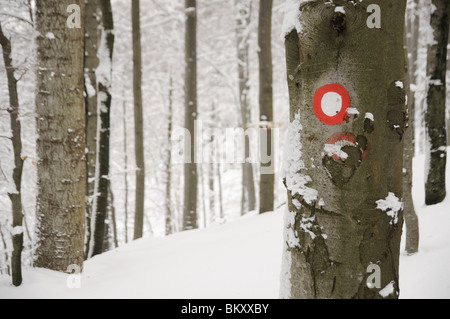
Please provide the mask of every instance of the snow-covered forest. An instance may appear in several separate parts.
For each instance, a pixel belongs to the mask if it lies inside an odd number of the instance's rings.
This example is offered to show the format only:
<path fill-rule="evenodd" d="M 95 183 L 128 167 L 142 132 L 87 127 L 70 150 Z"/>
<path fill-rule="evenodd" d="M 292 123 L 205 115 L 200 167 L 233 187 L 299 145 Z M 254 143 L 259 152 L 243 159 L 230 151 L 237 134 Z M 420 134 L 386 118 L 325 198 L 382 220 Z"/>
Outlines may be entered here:
<path fill-rule="evenodd" d="M 0 298 L 85 298 L 244 299 L 450 298 L 450 277 L 445 264 L 450 261 L 448 226 L 450 203 L 446 197 L 448 129 L 450 121 L 450 66 L 447 62 L 450 18 L 450 5 L 447 0 L 169 0 L 0 0 Z"/>

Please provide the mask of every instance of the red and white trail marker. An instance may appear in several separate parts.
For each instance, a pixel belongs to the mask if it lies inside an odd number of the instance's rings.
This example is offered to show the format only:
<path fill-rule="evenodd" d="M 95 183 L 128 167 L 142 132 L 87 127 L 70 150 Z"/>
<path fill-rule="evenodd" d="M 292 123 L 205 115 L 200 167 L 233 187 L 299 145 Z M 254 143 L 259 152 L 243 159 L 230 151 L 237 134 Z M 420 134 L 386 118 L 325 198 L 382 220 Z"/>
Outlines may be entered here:
<path fill-rule="evenodd" d="M 348 92 L 345 87 L 339 84 L 329 84 L 324 86 L 323 86 L 316 91 L 314 99 L 314 111 L 319 120 L 323 123 L 331 126 L 341 124 L 348 118 L 348 110 L 351 105 L 351 100 Z"/>

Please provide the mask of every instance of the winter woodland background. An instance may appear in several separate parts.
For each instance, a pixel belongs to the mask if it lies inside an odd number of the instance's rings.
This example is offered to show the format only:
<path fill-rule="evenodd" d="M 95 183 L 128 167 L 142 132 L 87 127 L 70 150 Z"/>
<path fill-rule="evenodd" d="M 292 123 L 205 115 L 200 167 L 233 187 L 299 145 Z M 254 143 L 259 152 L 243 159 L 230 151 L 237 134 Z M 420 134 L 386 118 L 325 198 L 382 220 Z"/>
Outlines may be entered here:
<path fill-rule="evenodd" d="M 144 237 L 164 237 L 166 212 L 166 175 L 167 151 L 171 146 L 167 141 L 169 93 L 173 91 L 173 123 L 175 127 L 184 127 L 184 0 L 143 0 L 141 4 L 141 16 L 143 71 L 144 128 L 145 136 L 146 186 Z M 110 250 L 132 241 L 135 193 L 135 179 L 133 97 L 133 69 L 130 0 L 112 0 L 115 30 L 112 101 L 110 179 L 114 200 L 109 207 L 114 209 L 117 229 L 116 237 L 112 230 L 112 214 L 108 214 Z M 219 128 L 234 128 L 240 126 L 240 120 L 236 47 L 236 10 L 232 0 L 198 0 L 198 119 L 208 126 Z M 30 0 L 0 0 L 0 19 L 4 32 L 11 38 L 13 50 L 13 63 L 17 68 L 19 96 L 21 110 L 23 153 L 25 160 L 23 180 L 23 199 L 25 240 L 22 260 L 24 269 L 32 268 L 36 199 L 36 171 L 35 78 L 35 54 L 30 13 Z M 241 216 L 242 166 L 237 164 L 216 165 L 212 173 L 210 164 L 199 165 L 199 227 L 214 230 L 216 226 Z M 8 275 L 12 249 L 11 204 L 7 194 L 11 181 L 13 157 L 11 141 L 6 138 L 10 133 L 9 114 L 6 110 L 9 102 L 5 67 L 2 60 L 0 64 L 0 275 Z M 286 125 L 289 121 L 289 105 L 286 78 L 284 44 L 281 36 L 285 0 L 273 0 L 272 50 L 273 56 L 274 121 L 280 128 L 280 149 L 282 150 Z M 417 100 L 415 124 L 416 154 L 420 159 L 424 151 L 424 111 L 427 47 L 431 39 L 429 22 L 431 9 L 430 1 L 419 0 L 419 8 L 414 7 L 414 1 L 408 1 L 408 15 L 415 11 L 420 18 L 417 67 L 417 84 L 413 88 Z M 250 103 L 252 111 L 251 123 L 258 123 L 258 46 L 257 42 L 258 14 L 258 1 L 254 1 L 248 30 L 250 49 Z M 172 168 L 171 183 L 173 196 L 170 204 L 175 217 L 176 231 L 181 231 L 183 204 L 183 164 L 175 164 Z M 276 179 L 276 209 L 286 203 L 286 191 L 278 175 Z M 209 191 L 209 178 L 214 177 L 215 193 Z M 426 169 L 417 165 L 415 169 Z"/>

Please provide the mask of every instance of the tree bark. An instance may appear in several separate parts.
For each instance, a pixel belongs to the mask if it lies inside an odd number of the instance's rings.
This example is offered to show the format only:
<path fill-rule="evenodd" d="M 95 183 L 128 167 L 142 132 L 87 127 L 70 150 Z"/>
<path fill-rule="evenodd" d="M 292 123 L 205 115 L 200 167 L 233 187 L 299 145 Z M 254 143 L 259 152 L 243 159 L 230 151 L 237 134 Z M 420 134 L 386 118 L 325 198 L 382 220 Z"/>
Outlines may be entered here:
<path fill-rule="evenodd" d="M 86 1 L 85 14 L 85 54 L 84 61 L 85 83 L 86 135 L 86 168 L 87 172 L 86 195 L 88 199 L 86 203 L 86 238 L 85 257 L 88 258 L 90 249 L 91 237 L 91 219 L 93 214 L 92 210 L 97 196 L 96 183 L 98 175 L 97 171 L 97 167 L 98 115 L 98 88 L 96 72 L 99 65 L 98 48 L 100 42 L 101 32 L 100 26 L 101 22 L 99 8 L 99 0 Z"/>
<path fill-rule="evenodd" d="M 98 79 L 98 101 L 100 121 L 100 128 L 98 136 L 98 172 L 98 190 L 94 190 L 97 194 L 95 198 L 95 221 L 92 240 L 92 249 L 90 256 L 91 257 L 101 254 L 104 250 L 105 226 L 105 221 L 107 217 L 108 203 L 109 181 L 110 141 L 110 123 L 112 92 L 112 65 L 114 42 L 115 38 L 113 33 L 114 25 L 111 4 L 110 0 L 100 0 L 99 5 L 100 5 L 102 20 L 102 34 L 99 46 L 99 52 L 101 55 L 100 62 L 100 66 L 97 71 Z"/>
<path fill-rule="evenodd" d="M 167 144 L 166 176 L 166 206 L 166 212 L 165 235 L 168 236 L 174 233 L 174 225 L 172 209 L 172 153 L 172 141 L 173 119 L 173 80 L 171 74 L 169 84 L 169 107 L 168 111 L 169 115 L 168 117 Z"/>
<path fill-rule="evenodd" d="M 69 271 L 68 267 L 74 265 L 82 268 L 84 257 L 84 236 L 86 177 L 85 150 L 85 115 L 83 89 L 84 85 L 83 67 L 84 53 L 84 0 L 37 0 L 35 8 L 36 30 L 38 35 L 36 39 L 38 68 L 37 77 L 36 108 L 38 137 L 37 142 L 37 154 L 39 159 L 37 166 L 38 189 L 37 194 L 37 241 L 35 267 L 65 272 Z M 66 13 L 68 6 L 74 4 L 80 7 L 81 28 L 70 28 L 65 24 L 68 17 Z"/>
<path fill-rule="evenodd" d="M 223 202 L 223 193 L 222 174 L 222 166 L 219 161 L 216 166 L 217 167 L 218 185 L 219 203 L 220 219 L 224 219 L 225 217 Z"/>
<path fill-rule="evenodd" d="M 8 249 L 7 245 L 2 229 L 1 224 L 0 226 L 0 236 L 2 240 L 3 249 L 4 253 L 4 259 L 6 266 L 6 275 L 10 276 L 11 274 L 10 266 L 9 261 Z M 0 268 L 2 275 L 3 273 L 3 269 L 5 268 Z"/>
<path fill-rule="evenodd" d="M 291 111 L 291 119 L 285 163 L 285 183 L 288 189 L 289 203 L 285 218 L 285 242 L 281 297 L 296 299 L 348 299 L 397 298 L 399 294 L 399 259 L 401 234 L 403 223 L 402 202 L 402 175 L 403 135 L 406 125 L 405 63 L 403 42 L 406 0 L 378 0 L 382 14 L 382 29 L 367 28 L 367 4 L 361 3 L 353 4 L 346 1 L 335 1 L 335 6 L 319 1 L 304 2 L 300 5 L 302 29 L 290 32 L 286 38 L 286 53 Z M 341 96 L 339 113 L 322 116 L 329 105 L 323 97 L 326 89 L 330 93 L 338 91 Z M 379 268 L 380 285 L 372 286 L 368 284 L 372 267 Z M 385 52 L 390 52 L 389 59 L 385 59 Z"/>
<path fill-rule="evenodd" d="M 134 236 L 135 241 L 143 236 L 144 218 L 145 186 L 145 169 L 144 146 L 143 117 L 142 86 L 142 56 L 141 41 L 140 18 L 140 0 L 132 0 L 132 19 L 133 41 L 133 60 L 134 70 L 133 83 L 135 119 L 135 154 L 137 171 L 136 172 L 136 194 L 135 213 Z"/>
<path fill-rule="evenodd" d="M 413 178 L 413 160 L 415 152 L 414 145 L 414 133 L 415 135 L 413 120 L 415 116 L 415 92 L 411 89 L 411 85 L 415 85 L 415 74 L 417 59 L 418 23 L 417 25 L 418 17 L 417 13 L 418 1 L 416 0 L 410 14 L 407 18 L 406 51 L 406 56 L 409 66 L 406 76 L 407 80 L 408 108 L 408 128 L 405 134 L 405 138 L 403 164 L 403 175 L 404 211 L 406 230 L 406 252 L 413 255 L 419 251 L 419 221 L 416 213 L 412 194 Z"/>
<path fill-rule="evenodd" d="M 271 41 L 272 9 L 272 0 L 260 0 L 259 25 L 258 37 L 259 49 L 259 70 L 260 68 L 259 83 L 260 87 L 259 90 L 260 118 L 261 122 L 266 123 L 261 130 L 265 132 L 260 135 L 261 155 L 260 194 L 260 202 L 259 213 L 274 211 L 274 154 L 271 153 L 272 147 L 273 111 L 272 64 Z"/>
<path fill-rule="evenodd" d="M 125 237 L 125 243 L 128 243 L 128 164 L 127 141 L 127 110 L 126 103 L 124 100 L 123 105 L 123 120 L 124 138 L 123 142 L 124 160 L 124 183 L 125 191 L 124 198 L 125 196 L 124 203 L 124 213 L 125 221 L 124 219 Z"/>
<path fill-rule="evenodd" d="M 195 162 L 195 122 L 198 116 L 197 103 L 197 9 L 196 0 L 185 0 L 185 11 L 186 19 L 185 23 L 186 27 L 185 34 L 185 128 L 189 131 L 190 135 L 190 150 L 189 158 L 185 159 L 184 172 L 184 202 L 183 225 L 183 230 L 190 230 L 198 228 L 197 205 L 198 180 L 197 169 L 197 165 Z"/>
<path fill-rule="evenodd" d="M 19 117 L 19 101 L 17 87 L 17 81 L 15 77 L 15 69 L 12 60 L 12 49 L 11 42 L 4 34 L 0 23 L 0 43 L 3 53 L 3 59 L 6 71 L 8 84 L 9 100 L 9 104 L 8 111 L 10 115 L 11 136 L 14 158 L 13 183 L 14 181 L 15 192 L 8 193 L 12 206 L 13 221 L 12 226 L 14 230 L 12 235 L 13 251 L 11 259 L 12 281 L 15 287 L 22 285 L 22 266 L 21 259 L 23 247 L 23 241 L 24 237 L 23 230 L 23 218 L 21 189 L 23 168 L 21 130 L 21 123 Z"/>
<path fill-rule="evenodd" d="M 432 4 L 436 9 L 432 11 L 430 23 L 434 33 L 434 43 L 428 48 L 428 54 L 427 75 L 429 79 L 427 97 L 427 108 L 425 117 L 427 140 L 426 156 L 427 158 L 427 172 L 425 189 L 426 193 L 426 205 L 434 205 L 442 202 L 446 196 L 446 169 L 447 153 L 446 112 L 446 77 L 447 49 L 449 30 L 450 2 L 445 0 L 432 0 Z"/>
<path fill-rule="evenodd" d="M 113 228 L 113 237 L 114 247 L 117 248 L 119 247 L 118 240 L 117 222 L 115 204 L 115 199 L 114 194 L 112 190 L 111 183 L 109 189 L 110 206 L 111 216 L 111 220 Z"/>
<path fill-rule="evenodd" d="M 236 25 L 237 50 L 239 85 L 239 93 L 242 125 L 244 129 L 248 128 L 251 117 L 251 107 L 249 101 L 250 88 L 249 59 L 249 43 L 251 15 L 252 4 L 251 0 L 236 0 L 235 5 L 237 13 Z M 255 210 L 256 206 L 255 185 L 254 186 L 253 165 L 249 162 L 250 154 L 250 148 L 249 143 L 245 142 L 245 157 L 246 161 L 242 166 L 242 206 L 241 210 L 243 215 L 248 212 Z"/>

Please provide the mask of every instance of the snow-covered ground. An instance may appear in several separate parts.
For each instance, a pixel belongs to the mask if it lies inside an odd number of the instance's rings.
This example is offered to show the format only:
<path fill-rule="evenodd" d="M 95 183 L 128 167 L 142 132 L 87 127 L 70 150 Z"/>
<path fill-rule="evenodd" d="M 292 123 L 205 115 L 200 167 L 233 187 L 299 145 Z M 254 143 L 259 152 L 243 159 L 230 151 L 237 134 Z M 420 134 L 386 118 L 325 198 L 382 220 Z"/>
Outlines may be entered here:
<path fill-rule="evenodd" d="M 215 225 L 205 229 L 182 233 L 165 238 L 143 239 L 88 261 L 81 277 L 81 289 L 68 289 L 67 284 L 68 275 L 40 269 L 29 270 L 24 273 L 24 284 L 19 288 L 10 287 L 10 277 L 0 277 L 0 298 L 145 298 L 218 299 L 222 298 L 239 299 L 273 299 L 278 297 L 282 244 L 282 210 L 261 216 L 251 215 L 231 221 L 224 225 Z M 420 157 L 415 160 L 415 180 L 414 197 L 420 220 L 421 234 L 420 253 L 411 257 L 402 253 L 400 270 L 401 282 L 401 298 L 450 298 L 450 273 L 448 269 L 450 261 L 450 233 L 447 229 L 450 225 L 450 199 L 439 205 L 431 207 L 424 206 L 423 174 L 424 158 Z"/>

